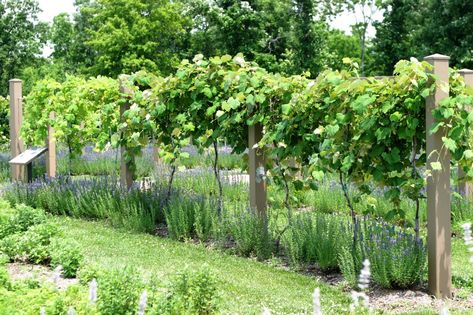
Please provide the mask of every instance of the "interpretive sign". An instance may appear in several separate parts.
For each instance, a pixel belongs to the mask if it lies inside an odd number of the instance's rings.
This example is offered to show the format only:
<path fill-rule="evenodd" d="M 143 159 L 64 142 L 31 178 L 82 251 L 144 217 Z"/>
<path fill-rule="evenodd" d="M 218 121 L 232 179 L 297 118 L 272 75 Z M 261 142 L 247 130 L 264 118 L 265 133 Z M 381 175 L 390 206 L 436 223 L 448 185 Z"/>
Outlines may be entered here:
<path fill-rule="evenodd" d="M 29 149 L 20 154 L 9 161 L 10 164 L 19 165 L 26 165 L 30 164 L 33 160 L 37 158 L 47 151 L 48 149 L 44 147 L 44 148 Z"/>

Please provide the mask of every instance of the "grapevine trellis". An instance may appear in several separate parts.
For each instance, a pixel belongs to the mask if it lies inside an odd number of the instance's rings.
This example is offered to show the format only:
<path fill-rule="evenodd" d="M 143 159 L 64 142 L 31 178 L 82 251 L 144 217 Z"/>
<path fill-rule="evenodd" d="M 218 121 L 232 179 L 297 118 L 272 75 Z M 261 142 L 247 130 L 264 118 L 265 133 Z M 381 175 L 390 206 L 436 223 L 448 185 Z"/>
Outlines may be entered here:
<path fill-rule="evenodd" d="M 356 224 L 356 217 L 347 186 L 348 182 L 355 183 L 364 196 L 372 193 L 371 182 L 386 188 L 385 196 L 391 200 L 394 209 L 387 215 L 405 217 L 400 205 L 403 194 L 417 203 L 415 230 L 419 238 L 419 200 L 424 197 L 422 191 L 427 184 L 429 271 L 429 288 L 436 297 L 451 297 L 450 243 L 450 160 L 459 165 L 461 181 L 472 178 L 473 153 L 470 143 L 470 127 L 473 117 L 469 110 L 473 102 L 473 90 L 465 84 L 472 84 L 472 71 L 449 71 L 448 57 L 437 55 L 426 57 L 426 61 L 399 61 L 392 77 L 359 78 L 357 64 L 345 59 L 347 70 L 322 72 L 314 81 L 304 76 L 286 76 L 270 73 L 238 55 L 233 58 L 227 55 L 206 60 L 199 54 L 192 62 L 184 60 L 174 75 L 164 78 L 141 72 L 115 80 L 102 77 L 87 80 L 69 76 L 64 83 L 47 80 L 39 82 L 26 99 L 25 117 L 22 128 L 23 139 L 28 143 L 41 144 L 48 138 L 50 170 L 55 170 L 55 156 L 52 144 L 56 140 L 67 144 L 71 156 L 77 155 L 87 143 L 95 143 L 97 151 L 111 147 L 121 147 L 121 183 L 128 188 L 132 185 L 136 158 L 144 147 L 156 141 L 161 159 L 171 164 L 173 175 L 179 162 L 189 156 L 182 148 L 192 143 L 201 150 L 213 147 L 215 151 L 215 176 L 219 180 L 217 141 L 223 138 L 238 154 L 248 149 L 250 184 L 250 206 L 258 210 L 259 215 L 266 219 L 266 175 L 270 176 L 285 188 L 287 201 L 290 185 L 297 189 L 316 189 L 326 173 L 337 174 Z M 18 121 L 22 109 L 18 89 L 13 88 L 11 97 L 12 154 L 18 154 Z M 291 218 L 290 204 L 286 202 L 289 222 Z M 223 207 L 220 188 L 219 212 Z M 462 191 L 469 190 L 463 183 Z"/>

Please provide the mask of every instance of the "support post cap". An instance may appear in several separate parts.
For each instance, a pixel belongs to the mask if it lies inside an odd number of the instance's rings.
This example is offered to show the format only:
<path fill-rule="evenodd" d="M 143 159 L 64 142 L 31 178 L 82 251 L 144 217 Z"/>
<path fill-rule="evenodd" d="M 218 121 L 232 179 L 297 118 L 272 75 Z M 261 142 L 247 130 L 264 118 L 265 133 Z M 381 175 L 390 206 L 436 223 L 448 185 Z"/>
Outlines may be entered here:
<path fill-rule="evenodd" d="M 431 55 L 424 57 L 424 60 L 428 61 L 433 60 L 450 60 L 450 57 L 445 55 L 439 54 L 435 54 Z"/>
<path fill-rule="evenodd" d="M 23 81 L 19 79 L 12 79 L 8 81 L 11 83 L 20 83 Z"/>
<path fill-rule="evenodd" d="M 463 75 L 466 74 L 473 74 L 473 70 L 469 69 L 462 69 L 458 71 L 459 73 Z"/>

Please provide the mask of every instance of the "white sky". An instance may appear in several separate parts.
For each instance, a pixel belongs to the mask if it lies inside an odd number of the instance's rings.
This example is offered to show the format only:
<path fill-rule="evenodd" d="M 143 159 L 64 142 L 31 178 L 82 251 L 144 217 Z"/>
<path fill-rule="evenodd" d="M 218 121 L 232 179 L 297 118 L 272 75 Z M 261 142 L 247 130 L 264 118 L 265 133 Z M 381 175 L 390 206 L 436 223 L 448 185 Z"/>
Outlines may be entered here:
<path fill-rule="evenodd" d="M 39 20 L 51 22 L 55 16 L 59 14 L 64 12 L 69 13 L 74 13 L 75 9 L 73 5 L 74 0 L 38 0 L 41 8 L 43 12 L 39 16 Z M 351 33 L 351 25 L 356 22 L 356 16 L 352 13 L 345 12 L 340 15 L 334 19 L 331 23 L 332 27 L 343 30 L 347 33 Z M 379 21 L 382 17 L 382 13 L 378 11 L 374 18 Z M 368 37 L 373 37 L 375 32 L 372 27 L 368 32 Z M 49 48 L 46 48 L 44 54 L 47 56 L 51 52 Z M 362 11 L 358 10 L 357 15 L 358 17 L 361 16 L 360 12 Z"/>

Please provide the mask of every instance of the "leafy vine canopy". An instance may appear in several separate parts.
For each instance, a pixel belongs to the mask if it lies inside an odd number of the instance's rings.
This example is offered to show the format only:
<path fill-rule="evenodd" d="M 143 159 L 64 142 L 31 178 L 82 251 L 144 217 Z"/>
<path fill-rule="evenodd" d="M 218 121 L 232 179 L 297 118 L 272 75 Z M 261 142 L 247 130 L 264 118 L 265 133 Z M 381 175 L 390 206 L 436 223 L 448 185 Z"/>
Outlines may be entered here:
<path fill-rule="evenodd" d="M 243 55 L 230 56 L 226 55 L 207 59 L 198 54 L 192 61 L 183 60 L 173 75 L 166 77 L 159 77 L 151 73 L 141 72 L 115 79 L 99 77 L 86 80 L 70 76 L 62 84 L 49 79 L 38 83 L 27 98 L 23 131 L 24 138 L 30 142 L 44 142 L 49 123 L 56 128 L 58 140 L 67 142 L 76 153 L 88 142 L 94 142 L 99 151 L 111 146 L 125 146 L 130 160 L 153 140 L 161 147 L 160 154 L 167 162 L 178 163 L 189 156 L 181 149 L 191 142 L 203 151 L 222 138 L 239 153 L 244 152 L 248 145 L 248 126 L 259 124 L 263 126 L 263 138 L 258 144 L 259 149 L 265 152 L 269 171 L 274 178 L 283 177 L 299 189 L 316 187 L 327 173 L 335 173 L 357 184 L 362 193 L 370 193 L 375 185 L 385 187 L 384 193 L 394 204 L 393 215 L 402 214 L 399 206 L 402 193 L 415 200 L 421 198 L 426 176 L 430 174 L 424 167 L 426 162 L 425 145 L 426 133 L 425 110 L 426 98 L 433 93 L 437 81 L 429 64 L 415 59 L 400 61 L 396 66 L 392 77 L 360 78 L 357 64 L 345 58 L 346 70 L 325 70 L 313 81 L 304 75 L 288 76 L 269 72 L 252 62 L 246 61 Z M 453 163 L 458 163 L 465 169 L 468 176 L 473 178 L 470 125 L 473 120 L 473 114 L 469 110 L 473 102 L 473 89 L 466 86 L 458 71 L 450 70 L 450 96 L 434 110 L 435 124 L 427 127 L 430 134 L 442 129 L 444 149 L 451 153 Z M 47 114 L 51 111 L 56 111 L 56 118 L 52 121 Z M 128 93 L 120 93 L 120 85 L 127 85 Z M 435 161 L 428 169 L 439 170 Z M 129 104 L 121 116 L 119 108 Z"/>

